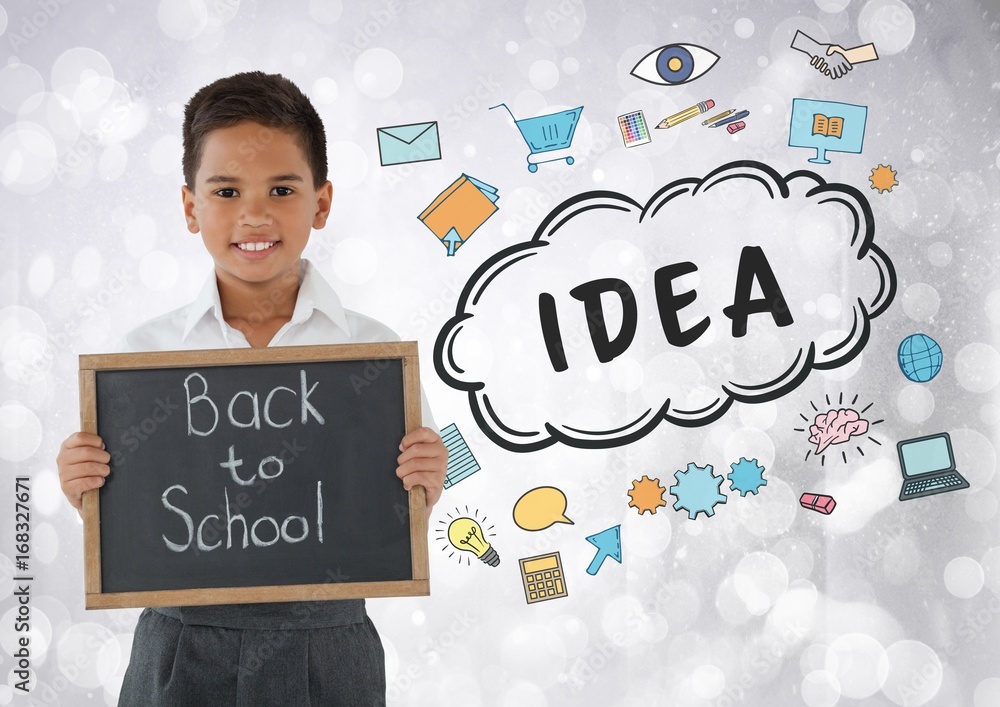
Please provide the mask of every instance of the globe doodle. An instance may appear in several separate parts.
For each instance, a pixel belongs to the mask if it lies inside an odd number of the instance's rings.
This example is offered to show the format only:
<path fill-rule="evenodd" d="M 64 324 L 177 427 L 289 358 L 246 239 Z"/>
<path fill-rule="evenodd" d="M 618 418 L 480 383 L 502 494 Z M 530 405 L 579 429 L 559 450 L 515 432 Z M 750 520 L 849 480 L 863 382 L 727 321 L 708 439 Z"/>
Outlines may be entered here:
<path fill-rule="evenodd" d="M 900 344 L 898 351 L 898 362 L 901 370 L 908 380 L 919 383 L 925 383 L 933 379 L 941 370 L 943 358 L 943 353 L 938 343 L 930 337 L 920 332 L 906 337 Z"/>

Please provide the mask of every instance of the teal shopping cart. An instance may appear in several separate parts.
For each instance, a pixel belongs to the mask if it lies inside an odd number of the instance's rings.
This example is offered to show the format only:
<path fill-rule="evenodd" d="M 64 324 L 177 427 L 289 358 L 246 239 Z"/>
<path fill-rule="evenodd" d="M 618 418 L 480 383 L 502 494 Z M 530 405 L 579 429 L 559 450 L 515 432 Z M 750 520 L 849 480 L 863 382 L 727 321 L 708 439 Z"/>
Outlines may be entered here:
<path fill-rule="evenodd" d="M 529 148 L 530 152 L 526 159 L 529 171 L 533 173 L 538 170 L 538 165 L 545 162 L 565 160 L 569 166 L 575 162 L 572 156 L 551 157 L 551 159 L 532 159 L 533 156 L 540 155 L 566 149 L 570 147 L 583 107 L 521 120 L 516 119 L 504 102 L 489 109 L 503 107 L 508 111 Z"/>

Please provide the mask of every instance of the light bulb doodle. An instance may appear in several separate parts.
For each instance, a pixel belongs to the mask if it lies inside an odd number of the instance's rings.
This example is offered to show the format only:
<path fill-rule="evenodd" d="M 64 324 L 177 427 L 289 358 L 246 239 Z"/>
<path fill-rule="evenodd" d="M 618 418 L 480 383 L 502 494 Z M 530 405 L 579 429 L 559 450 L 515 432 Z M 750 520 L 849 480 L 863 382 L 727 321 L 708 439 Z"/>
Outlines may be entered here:
<path fill-rule="evenodd" d="M 498 565 L 500 561 L 498 554 L 484 537 L 482 529 L 476 521 L 470 518 L 460 517 L 450 524 L 448 533 L 451 544 L 457 549 L 471 552 L 484 563 L 494 567 Z"/>
<path fill-rule="evenodd" d="M 489 526 L 485 532 L 481 524 L 486 522 L 485 516 L 479 520 L 477 511 L 473 516 L 461 515 L 453 518 L 451 514 L 447 515 L 452 519 L 445 531 L 442 527 L 442 534 L 438 536 L 438 540 L 447 540 L 452 549 L 473 554 L 484 563 L 495 568 L 500 562 L 499 555 L 486 537 L 494 535 L 487 531 L 492 530 L 493 526 Z M 448 551 L 449 545 L 444 545 L 441 550 Z M 455 552 L 450 552 L 449 557 L 455 556 Z M 460 509 L 456 509 L 456 513 L 461 513 Z M 445 521 L 438 521 L 442 526 Z M 471 564 L 466 556 L 467 564 Z M 466 513 L 470 512 L 466 506 Z M 463 556 L 459 556 L 460 563 Z"/>

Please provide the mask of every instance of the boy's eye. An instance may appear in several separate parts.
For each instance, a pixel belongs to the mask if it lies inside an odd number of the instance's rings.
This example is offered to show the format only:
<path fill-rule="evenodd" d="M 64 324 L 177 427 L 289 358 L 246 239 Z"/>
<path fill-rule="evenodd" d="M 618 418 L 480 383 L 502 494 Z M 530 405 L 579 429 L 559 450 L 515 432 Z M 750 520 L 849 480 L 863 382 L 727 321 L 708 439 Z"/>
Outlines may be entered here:
<path fill-rule="evenodd" d="M 236 190 L 232 188 L 224 188 L 216 191 L 217 195 L 224 198 L 233 198 L 236 194 Z"/>
<path fill-rule="evenodd" d="M 294 192 L 291 188 L 283 186 L 277 186 L 271 191 L 277 196 L 286 196 L 290 195 Z"/>

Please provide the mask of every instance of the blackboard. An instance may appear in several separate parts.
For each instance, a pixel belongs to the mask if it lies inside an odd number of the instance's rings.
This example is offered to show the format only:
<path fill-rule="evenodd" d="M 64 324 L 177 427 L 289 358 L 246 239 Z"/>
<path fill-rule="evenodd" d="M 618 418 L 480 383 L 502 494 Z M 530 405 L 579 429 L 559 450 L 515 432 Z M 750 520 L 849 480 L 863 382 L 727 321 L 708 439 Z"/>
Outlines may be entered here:
<path fill-rule="evenodd" d="M 102 487 L 83 494 L 86 608 L 201 605 L 428 594 L 427 529 L 423 489 L 405 490 L 396 473 L 399 440 L 421 424 L 417 343 L 396 343 L 86 355 L 80 356 L 81 429 L 99 434 L 111 456 L 111 473 Z"/>

